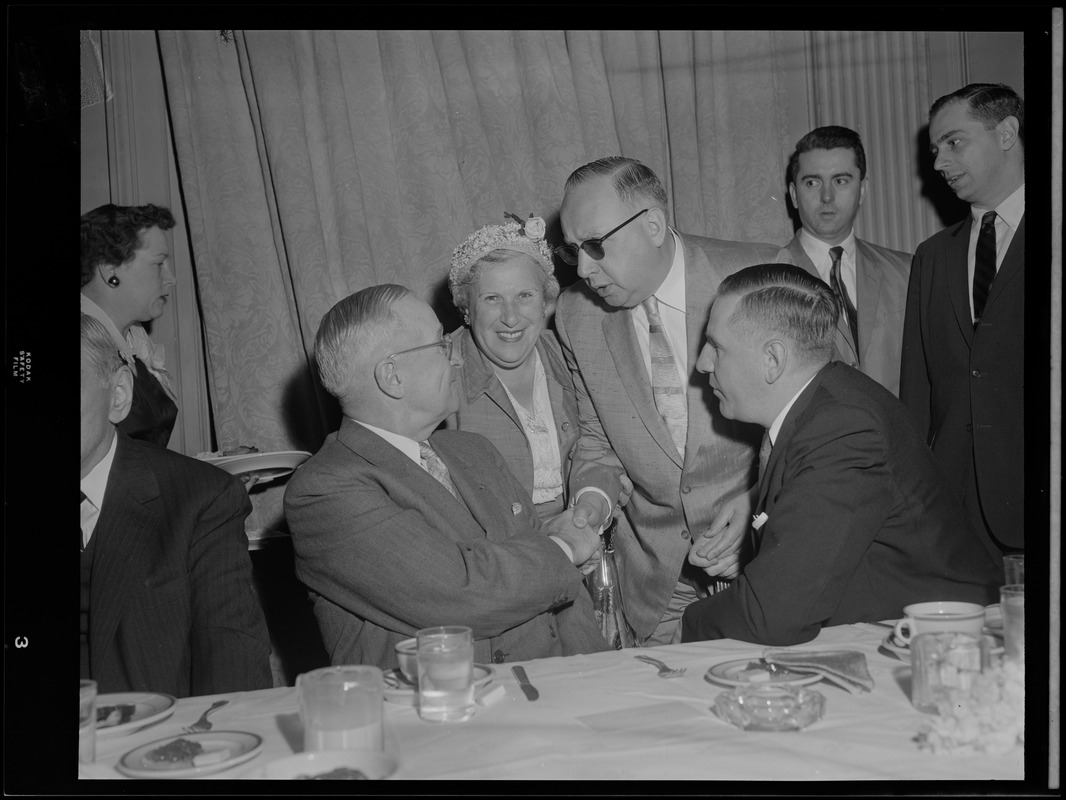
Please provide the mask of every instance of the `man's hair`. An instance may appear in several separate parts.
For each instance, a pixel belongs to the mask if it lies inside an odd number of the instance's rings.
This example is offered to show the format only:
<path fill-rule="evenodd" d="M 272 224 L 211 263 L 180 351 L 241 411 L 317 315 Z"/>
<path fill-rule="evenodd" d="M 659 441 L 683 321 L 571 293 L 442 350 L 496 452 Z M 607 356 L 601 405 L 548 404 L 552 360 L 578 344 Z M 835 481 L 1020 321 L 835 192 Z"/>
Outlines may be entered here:
<path fill-rule="evenodd" d="M 857 132 L 842 126 L 825 126 L 814 129 L 801 138 L 790 158 L 787 171 L 789 185 L 795 184 L 798 177 L 800 155 L 815 149 L 828 149 L 842 148 L 851 149 L 854 153 L 861 180 L 866 178 L 866 157 L 861 138 Z"/>
<path fill-rule="evenodd" d="M 729 323 L 738 329 L 742 336 L 753 338 L 768 332 L 789 339 L 811 360 L 830 360 L 833 354 L 835 334 L 840 310 L 837 298 L 829 286 L 800 267 L 786 264 L 764 264 L 746 268 L 726 277 L 719 286 L 718 296 L 733 295 L 741 297 Z"/>
<path fill-rule="evenodd" d="M 1024 146 L 1024 102 L 1011 87 L 1005 84 L 972 83 L 956 91 L 941 97 L 932 104 L 929 114 L 930 120 L 947 105 L 956 102 L 967 103 L 970 116 L 980 121 L 989 129 L 993 128 L 1009 115 L 1017 118 L 1019 125 L 1018 137 Z"/>
<path fill-rule="evenodd" d="M 321 383 L 326 390 L 339 399 L 348 394 L 355 380 L 359 357 L 374 350 L 385 338 L 393 336 L 404 321 L 392 311 L 393 303 L 412 293 L 406 288 L 395 284 L 382 284 L 364 289 L 345 298 L 334 305 L 322 319 L 315 340 L 315 355 Z"/>
<path fill-rule="evenodd" d="M 103 386 L 107 386 L 115 374 L 125 363 L 116 344 L 105 326 L 93 316 L 81 312 L 81 346 L 83 358 L 83 368 L 88 367 Z"/>
<path fill-rule="evenodd" d="M 668 200 L 666 192 L 660 180 L 654 171 L 635 159 L 619 156 L 610 156 L 588 163 L 574 171 L 567 180 L 564 186 L 564 192 L 581 183 L 598 176 L 611 176 L 613 186 L 619 199 L 624 203 L 628 203 L 636 199 L 652 201 L 654 205 L 661 208 L 665 213 L 668 209 Z"/>
<path fill-rule="evenodd" d="M 122 265 L 131 260 L 138 249 L 143 246 L 143 232 L 153 227 L 168 230 L 175 226 L 174 216 L 167 208 L 149 204 L 142 206 L 120 206 L 112 204 L 105 204 L 84 214 L 81 219 L 81 287 L 87 285 L 92 279 L 98 266 L 105 264 Z"/>

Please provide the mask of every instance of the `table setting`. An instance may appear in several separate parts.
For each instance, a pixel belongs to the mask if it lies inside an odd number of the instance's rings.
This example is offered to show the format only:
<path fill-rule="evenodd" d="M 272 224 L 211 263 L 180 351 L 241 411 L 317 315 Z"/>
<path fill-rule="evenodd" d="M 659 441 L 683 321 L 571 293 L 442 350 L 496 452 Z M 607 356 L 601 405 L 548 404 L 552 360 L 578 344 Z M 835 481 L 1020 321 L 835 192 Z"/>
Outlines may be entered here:
<path fill-rule="evenodd" d="M 96 735 L 94 757 L 79 764 L 83 779 L 160 778 L 247 780 L 302 779 L 477 780 L 1022 780 L 1024 746 L 1020 728 L 996 739 L 970 723 L 969 739 L 960 739 L 961 722 L 915 706 L 912 662 L 881 646 L 897 620 L 826 627 L 814 641 L 790 648 L 771 648 L 732 639 L 476 666 L 462 626 L 427 632 L 404 645 L 409 657 L 391 672 L 365 666 L 331 667 L 301 675 L 294 687 L 179 699 L 165 708 L 166 700 L 126 702 L 136 708 L 121 730 Z M 980 651 L 970 685 L 1001 718 L 1010 687 L 1018 688 L 986 645 Z M 348 707 L 348 719 L 313 718 L 307 687 L 312 679 L 332 681 L 318 700 L 334 713 Z M 958 701 L 959 685 L 939 687 L 941 701 Z M 209 711 L 206 732 L 195 725 Z M 337 728 L 331 733 L 314 733 L 322 725 Z M 99 707 L 117 705 L 102 694 Z M 341 687 L 356 699 L 340 701 Z M 170 747 L 177 761 L 164 761 Z"/>

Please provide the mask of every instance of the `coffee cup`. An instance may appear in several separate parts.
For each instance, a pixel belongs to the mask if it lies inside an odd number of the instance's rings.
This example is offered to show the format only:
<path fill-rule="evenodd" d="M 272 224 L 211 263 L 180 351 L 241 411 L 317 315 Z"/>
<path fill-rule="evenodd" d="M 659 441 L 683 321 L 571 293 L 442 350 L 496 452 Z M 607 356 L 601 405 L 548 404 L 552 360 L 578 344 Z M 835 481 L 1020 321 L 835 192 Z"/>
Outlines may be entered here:
<path fill-rule="evenodd" d="M 418 683 L 417 648 L 417 638 L 410 638 L 401 641 L 395 645 L 395 651 L 397 655 L 400 670 L 406 680 L 414 684 Z"/>
<path fill-rule="evenodd" d="M 904 617 L 896 622 L 894 632 L 895 640 L 902 645 L 909 646 L 912 639 L 920 634 L 949 632 L 970 634 L 980 639 L 985 622 L 985 607 L 979 604 L 954 601 L 934 601 L 912 604 L 903 608 Z"/>

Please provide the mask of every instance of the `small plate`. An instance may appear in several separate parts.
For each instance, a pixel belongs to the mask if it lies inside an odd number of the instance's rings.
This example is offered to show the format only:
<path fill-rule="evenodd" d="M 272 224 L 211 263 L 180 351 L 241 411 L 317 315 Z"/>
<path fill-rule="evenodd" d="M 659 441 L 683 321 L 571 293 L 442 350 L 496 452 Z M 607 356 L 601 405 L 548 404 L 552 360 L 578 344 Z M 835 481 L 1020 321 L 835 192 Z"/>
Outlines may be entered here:
<path fill-rule="evenodd" d="M 359 770 L 369 780 L 387 779 L 398 769 L 398 761 L 393 755 L 367 752 L 354 751 L 324 751 L 300 753 L 271 761 L 254 770 L 247 778 L 254 780 L 275 780 L 312 779 L 339 769 Z"/>
<path fill-rule="evenodd" d="M 169 694 L 129 692 L 98 695 L 97 701 L 98 721 L 102 712 L 105 717 L 111 717 L 110 721 L 97 722 L 96 737 L 109 737 L 127 733 L 163 719 L 172 714 L 177 699 Z"/>
<path fill-rule="evenodd" d="M 396 704 L 413 706 L 416 702 L 417 692 L 417 685 L 408 681 L 398 669 L 384 672 L 385 688 L 385 700 Z M 492 681 L 495 675 L 494 667 L 474 663 L 473 670 L 474 686 L 475 690 L 482 688 Z"/>
<path fill-rule="evenodd" d="M 802 686 L 815 683 L 823 679 L 819 674 L 779 668 L 777 672 L 771 672 L 768 668 L 761 671 L 769 677 L 763 680 L 753 680 L 751 676 L 743 674 L 749 670 L 749 664 L 758 663 L 759 658 L 745 658 L 713 665 L 705 675 L 705 680 L 730 687 L 763 685 L 783 685 Z"/>
<path fill-rule="evenodd" d="M 264 483 L 292 472 L 312 455 L 305 451 L 279 451 L 266 453 L 254 453 L 201 459 L 234 475 L 255 473 L 258 483 Z"/>
<path fill-rule="evenodd" d="M 219 772 L 247 761 L 255 756 L 263 746 L 261 737 L 252 733 L 236 731 L 211 731 L 167 737 L 136 748 L 123 755 L 116 766 L 119 772 L 131 777 L 165 779 L 190 778 Z M 229 754 L 217 761 L 195 765 L 192 759 L 176 762 L 154 762 L 146 759 L 148 753 L 179 740 L 198 743 L 203 747 L 203 753 L 195 758 L 203 759 L 228 750 Z"/>
<path fill-rule="evenodd" d="M 903 661 L 911 663 L 911 653 L 909 645 L 897 643 L 894 634 L 890 632 L 881 643 L 881 648 Z M 988 646 L 988 653 L 993 656 L 1001 655 L 1005 652 L 1001 640 L 997 639 L 995 635 L 985 633 L 984 637 Z"/>

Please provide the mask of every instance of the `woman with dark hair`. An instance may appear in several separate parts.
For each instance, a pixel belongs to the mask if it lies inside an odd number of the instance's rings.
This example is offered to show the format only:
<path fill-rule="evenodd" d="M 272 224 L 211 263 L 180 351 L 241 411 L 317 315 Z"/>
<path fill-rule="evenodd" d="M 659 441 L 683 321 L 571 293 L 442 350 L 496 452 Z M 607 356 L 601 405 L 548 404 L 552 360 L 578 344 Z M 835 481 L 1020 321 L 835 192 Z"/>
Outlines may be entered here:
<path fill-rule="evenodd" d="M 103 322 L 123 358 L 134 372 L 134 397 L 130 413 L 118 427 L 132 438 L 146 440 L 166 447 L 178 415 L 171 378 L 164 368 L 163 348 L 153 344 L 142 324 L 162 316 L 170 292 L 176 281 L 170 262 L 170 249 L 166 232 L 176 225 L 169 209 L 152 205 L 131 207 L 106 204 L 84 214 L 81 223 L 81 311 Z"/>

